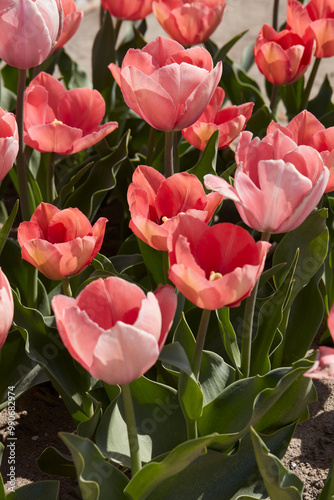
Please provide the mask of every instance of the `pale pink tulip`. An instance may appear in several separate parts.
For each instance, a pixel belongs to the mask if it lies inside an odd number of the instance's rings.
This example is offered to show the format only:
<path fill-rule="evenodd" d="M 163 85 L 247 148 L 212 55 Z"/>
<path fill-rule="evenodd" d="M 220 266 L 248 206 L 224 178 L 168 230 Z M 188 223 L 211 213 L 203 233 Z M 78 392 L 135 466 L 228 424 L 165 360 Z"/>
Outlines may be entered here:
<path fill-rule="evenodd" d="M 325 346 L 320 346 L 316 361 L 315 362 L 311 369 L 307 371 L 304 375 L 311 378 L 321 379 L 334 380 L 334 348 L 329 347 Z M 334 304 L 330 311 L 327 322 L 330 333 L 334 343 Z"/>
<path fill-rule="evenodd" d="M 133 21 L 143 19 L 149 15 L 152 11 L 152 0 L 101 0 L 101 4 L 104 9 L 109 11 L 111 15 L 119 19 L 131 20 Z"/>
<path fill-rule="evenodd" d="M 59 49 L 65 45 L 70 38 L 72 38 L 77 31 L 80 25 L 83 18 L 83 12 L 77 10 L 76 4 L 74 0 L 61 0 L 63 11 L 64 16 L 64 20 L 62 29 L 61 34 L 56 46 L 56 49 Z"/>
<path fill-rule="evenodd" d="M 142 118 L 154 128 L 165 131 L 180 130 L 189 126 L 197 120 L 209 103 L 218 84 L 222 73 L 222 65 L 220 61 L 214 69 L 211 56 L 205 48 L 195 47 L 186 50 L 178 42 L 162 37 L 158 37 L 141 49 L 130 49 L 124 57 L 121 69 L 114 64 L 108 66 L 115 79 L 120 86 L 126 104 Z"/>
<path fill-rule="evenodd" d="M 58 330 L 64 344 L 73 358 L 77 361 L 95 378 L 100 379 L 109 384 L 127 384 L 143 375 L 157 360 L 172 324 L 176 308 L 176 294 L 170 285 L 160 287 L 153 293 L 148 291 L 147 295 L 136 285 L 116 277 L 110 277 L 103 280 L 99 279 L 88 284 L 76 299 L 61 295 L 56 296 L 51 300 Z"/>
<path fill-rule="evenodd" d="M 251 132 L 242 132 L 236 151 L 236 157 L 237 167 L 234 180 L 234 187 L 220 177 L 212 175 L 206 175 L 204 179 L 206 187 L 213 190 L 234 201 L 241 218 L 249 226 L 261 232 L 280 233 L 291 231 L 300 225 L 317 205 L 323 194 L 328 181 L 329 173 L 317 151 L 309 146 L 299 146 L 279 130 L 264 137 L 265 139 L 253 138 Z"/>
<path fill-rule="evenodd" d="M 4 178 L 12 167 L 16 158 L 18 151 L 18 129 L 16 121 L 15 115 L 4 110 L 0 107 L 0 182 Z"/>
<path fill-rule="evenodd" d="M 13 321 L 14 311 L 14 305 L 12 293 L 10 285 L 7 278 L 3 272 L 0 267 L 0 315 L 1 319 L 0 326 L 0 349 L 4 344 Z"/>

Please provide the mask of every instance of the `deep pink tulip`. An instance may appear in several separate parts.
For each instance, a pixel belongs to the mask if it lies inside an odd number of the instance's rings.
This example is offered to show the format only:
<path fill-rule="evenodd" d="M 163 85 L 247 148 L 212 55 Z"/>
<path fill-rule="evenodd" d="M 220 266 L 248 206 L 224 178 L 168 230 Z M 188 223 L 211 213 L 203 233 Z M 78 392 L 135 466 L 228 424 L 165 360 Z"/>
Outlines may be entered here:
<path fill-rule="evenodd" d="M 115 79 L 120 86 L 126 104 L 142 118 L 154 128 L 165 131 L 180 130 L 189 126 L 197 120 L 210 101 L 221 77 L 222 69 L 221 61 L 214 69 L 211 56 L 205 48 L 195 47 L 186 50 L 177 42 L 163 37 L 159 37 L 147 44 L 142 50 L 136 49 L 130 49 L 124 57 L 121 69 L 114 64 L 108 66 Z"/>
<path fill-rule="evenodd" d="M 15 115 L 4 110 L 0 107 L 0 182 L 4 178 L 12 167 L 16 158 L 18 151 L 18 129 L 16 121 Z"/>
<path fill-rule="evenodd" d="M 274 122 L 271 122 L 267 130 L 267 134 L 273 133 L 276 129 L 280 130 L 289 137 L 298 145 L 309 145 L 319 152 L 325 165 L 329 170 L 329 177 L 325 192 L 330 192 L 334 190 L 334 127 L 325 128 L 323 124 L 311 113 L 306 110 L 304 110 L 292 119 L 286 127 Z"/>
<path fill-rule="evenodd" d="M 1 319 L 0 326 L 0 349 L 5 342 L 8 333 L 11 327 L 13 319 L 14 313 L 14 305 L 12 293 L 10 285 L 7 278 L 3 272 L 0 267 L 0 315 Z"/>
<path fill-rule="evenodd" d="M 22 222 L 18 229 L 18 241 L 21 247 L 22 258 L 29 262 L 48 278 L 54 280 L 61 280 L 66 277 L 77 274 L 90 264 L 100 249 L 103 241 L 107 219 L 102 217 L 92 227 L 86 216 L 76 208 L 71 208 L 60 210 L 49 203 L 41 203 L 37 208 L 29 221 Z"/>
<path fill-rule="evenodd" d="M 94 377 L 102 380 L 109 384 L 127 384 L 143 375 L 157 360 L 172 324 L 176 308 L 176 294 L 170 285 L 159 287 L 154 293 L 150 292 L 146 295 L 138 286 L 117 277 L 110 277 L 103 280 L 99 279 L 88 284 L 76 299 L 61 295 L 55 296 L 52 301 L 57 327 L 64 344 L 73 358 L 77 361 Z"/>
<path fill-rule="evenodd" d="M 137 237 L 157 250 L 167 251 L 167 238 L 172 220 L 180 213 L 186 213 L 198 218 L 205 222 L 209 222 L 214 212 L 223 199 L 218 193 L 206 194 L 201 183 L 195 175 L 184 172 L 175 174 L 166 179 L 165 177 L 153 168 L 148 166 L 140 166 L 134 171 L 132 182 L 129 187 L 127 195 L 131 216 L 130 227 Z"/>
<path fill-rule="evenodd" d="M 0 8 L 0 58 L 4 60 L 7 64 L 20 69 L 26 69 L 40 65 L 51 53 L 54 49 L 61 33 L 62 25 L 62 9 L 60 0 L 2 0 Z"/>
<path fill-rule="evenodd" d="M 152 11 L 152 0 L 117 0 L 119 1 L 111 0 L 101 0 L 101 4 L 104 9 L 109 11 L 111 15 L 119 19 L 132 20 L 132 21 L 136 20 L 143 19 L 149 15 Z"/>
<path fill-rule="evenodd" d="M 105 113 L 105 102 L 99 91 L 86 88 L 79 88 L 67 90 L 56 78 L 42 71 L 31 81 L 26 90 L 25 95 L 24 120 L 24 140 L 26 144 L 40 152 L 54 152 L 65 155 L 79 152 L 95 144 L 112 132 L 118 127 L 117 122 L 108 122 L 100 125 Z"/>
<path fill-rule="evenodd" d="M 76 4 L 74 0 L 61 0 L 63 10 L 64 18 L 61 34 L 56 46 L 56 49 L 59 49 L 65 45 L 70 38 L 72 38 L 77 31 L 80 25 L 83 18 L 83 12 L 77 10 Z"/>
<path fill-rule="evenodd" d="M 234 105 L 220 109 L 224 101 L 225 93 L 221 87 L 217 87 L 213 96 L 210 102 L 203 113 L 195 123 L 189 127 L 182 130 L 183 137 L 192 145 L 197 149 L 204 150 L 210 138 L 215 131 L 219 129 L 219 134 L 218 149 L 226 148 L 231 142 L 235 140 L 244 129 L 252 113 L 254 103 L 250 102 L 238 106 Z"/>
<path fill-rule="evenodd" d="M 298 0 L 288 0 L 287 5 L 287 27 L 291 28 L 306 40 L 311 39 L 316 41 L 315 57 L 319 58 L 330 57 L 334 55 L 334 0 L 310 0 L 306 5 L 302 5 Z"/>
<path fill-rule="evenodd" d="M 265 260 L 270 244 L 262 241 L 256 243 L 250 234 L 244 229 L 239 226 L 228 223 L 222 223 L 209 226 L 200 220 L 185 214 L 180 214 L 172 223 L 168 239 L 168 247 L 170 263 L 169 278 L 187 299 L 200 308 L 211 310 L 218 309 L 224 306 L 238 306 L 243 299 L 249 296 L 264 267 Z"/>
<path fill-rule="evenodd" d="M 296 33 L 286 29 L 277 33 L 271 26 L 264 24 L 256 40 L 254 48 L 255 63 L 257 64 L 258 68 L 268 81 L 275 85 L 289 84 L 294 82 L 300 78 L 306 71 L 311 63 L 315 48 L 315 43 L 313 39 L 305 41 Z"/>
<path fill-rule="evenodd" d="M 299 146 L 280 130 L 266 136 L 261 140 L 257 137 L 252 140 L 252 133 L 242 131 L 236 151 L 236 157 L 237 167 L 234 180 L 234 187 L 219 177 L 207 174 L 204 179 L 206 187 L 213 190 L 234 201 L 237 209 L 242 219 L 247 225 L 260 232 L 281 233 L 291 231 L 300 225 L 316 206 L 323 194 L 329 177 L 329 172 L 317 151 L 309 146 Z"/>
<path fill-rule="evenodd" d="M 321 379 L 334 380 L 334 348 L 329 347 L 325 346 L 320 346 L 316 361 L 315 362 L 311 369 L 307 371 L 304 375 L 311 378 Z M 330 333 L 334 343 L 334 304 L 330 311 L 327 322 Z"/>
<path fill-rule="evenodd" d="M 192 45 L 199 44 L 206 41 L 216 29 L 221 22 L 226 5 L 226 0 L 159 0 L 153 2 L 153 12 L 158 21 L 166 32 L 170 37 L 183 45 Z"/>

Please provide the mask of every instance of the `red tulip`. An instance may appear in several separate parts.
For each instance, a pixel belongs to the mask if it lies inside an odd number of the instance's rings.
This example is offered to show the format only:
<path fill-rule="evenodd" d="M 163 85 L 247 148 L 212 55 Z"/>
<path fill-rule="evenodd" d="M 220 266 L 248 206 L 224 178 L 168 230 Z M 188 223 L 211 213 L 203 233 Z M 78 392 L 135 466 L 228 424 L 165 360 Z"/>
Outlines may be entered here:
<path fill-rule="evenodd" d="M 56 46 L 56 49 L 59 49 L 64 46 L 69 39 L 72 38 L 77 31 L 80 25 L 83 18 L 83 12 L 77 11 L 76 4 L 74 0 L 61 0 L 64 16 L 64 20 L 62 29 L 61 34 Z"/>
<path fill-rule="evenodd" d="M 11 327 L 13 319 L 14 313 L 14 305 L 12 293 L 11 288 L 6 276 L 0 268 L 0 315 L 1 319 L 0 326 L 0 349 L 5 342 L 8 333 Z"/>
<path fill-rule="evenodd" d="M 61 33 L 62 25 L 62 8 L 59 0 L 2 0 L 0 10 L 0 58 L 4 60 L 7 64 L 20 69 L 26 69 L 40 65 L 51 53 L 54 49 Z"/>
<path fill-rule="evenodd" d="M 287 5 L 287 27 L 291 28 L 306 40 L 316 40 L 316 45 L 315 56 L 318 58 L 330 57 L 334 55 L 334 0 L 311 0 L 304 6 L 297 0 L 288 0 Z"/>
<path fill-rule="evenodd" d="M 203 113 L 195 123 L 182 131 L 183 137 L 192 145 L 197 149 L 204 150 L 210 138 L 215 131 L 219 129 L 219 136 L 218 149 L 226 148 L 232 141 L 236 139 L 241 132 L 246 126 L 247 122 L 251 116 L 254 103 L 250 102 L 238 106 L 234 105 L 221 109 L 225 96 L 225 92 L 221 87 L 217 87 L 213 96 L 210 102 Z"/>
<path fill-rule="evenodd" d="M 319 153 L 309 146 L 298 146 L 294 141 L 278 130 L 272 134 L 267 135 L 264 139 L 253 138 L 251 132 L 242 132 L 236 151 L 236 158 L 237 166 L 234 182 L 234 187 L 219 177 L 207 174 L 204 179 L 206 187 L 213 190 L 234 201 L 241 218 L 249 226 L 261 232 L 282 233 L 293 230 L 301 224 L 315 207 L 323 195 L 329 176 L 328 169 L 324 165 Z"/>
<path fill-rule="evenodd" d="M 142 49 L 130 49 L 125 56 L 121 68 L 113 64 L 108 66 L 121 89 L 126 104 L 154 128 L 165 131 L 180 130 L 189 126 L 197 120 L 210 101 L 221 77 L 222 66 L 220 61 L 214 69 L 211 56 L 205 48 L 195 47 L 186 50 L 177 42 L 159 36 Z"/>
<path fill-rule="evenodd" d="M 307 371 L 304 375 L 311 378 L 321 379 L 334 380 L 334 348 L 329 347 L 325 346 L 321 346 L 317 355 L 317 359 L 311 369 Z M 330 311 L 327 322 L 330 333 L 334 343 L 334 304 Z"/>
<path fill-rule="evenodd" d="M 41 203 L 37 208 L 29 221 L 23 222 L 18 227 L 18 241 L 21 247 L 22 258 L 29 262 L 48 278 L 54 280 L 61 280 L 65 277 L 77 274 L 90 264 L 100 249 L 103 241 L 107 218 L 99 218 L 93 227 L 83 213 L 76 208 L 71 208 L 60 210 L 49 203 Z"/>
<path fill-rule="evenodd" d="M 298 145 L 307 145 L 312 147 L 317 150 L 322 158 L 325 165 L 329 170 L 329 177 L 325 192 L 330 192 L 334 190 L 334 127 L 325 128 L 319 120 L 311 113 L 306 110 L 304 110 L 293 118 L 286 127 L 285 127 L 274 122 L 271 122 L 267 130 L 267 134 L 273 133 L 274 131 L 278 129 L 289 137 Z"/>
<path fill-rule="evenodd" d="M 159 0 L 153 2 L 153 12 L 158 21 L 166 32 L 170 37 L 183 45 L 192 45 L 199 44 L 206 41 L 216 29 L 220 23 L 226 6 L 226 0 Z"/>
<path fill-rule="evenodd" d="M 249 233 L 239 226 L 228 223 L 222 223 L 209 226 L 200 220 L 181 213 L 172 223 L 168 239 L 168 247 L 170 263 L 169 278 L 186 298 L 201 308 L 211 310 L 218 309 L 224 306 L 238 306 L 243 299 L 249 296 L 264 267 L 265 260 L 270 244 L 262 241 L 256 243 Z"/>
<path fill-rule="evenodd" d="M 299 79 L 305 72 L 311 63 L 315 48 L 314 40 L 310 39 L 306 41 L 301 38 L 297 33 L 286 29 L 277 33 L 271 26 L 264 24 L 256 40 L 254 48 L 255 61 L 260 71 L 270 83 L 279 85 L 292 83 Z"/>
<path fill-rule="evenodd" d="M 203 186 L 195 175 L 184 172 L 175 174 L 166 179 L 165 177 L 153 168 L 148 166 L 140 166 L 134 172 L 132 182 L 129 187 L 127 195 L 131 216 L 130 227 L 137 237 L 157 250 L 167 251 L 167 238 L 172 221 L 180 213 L 186 213 L 198 218 L 205 222 L 209 222 L 215 210 L 222 200 L 221 196 L 216 193 L 206 195 Z"/>
<path fill-rule="evenodd" d="M 12 167 L 16 158 L 18 151 L 18 129 L 15 117 L 15 115 L 4 110 L 0 107 L 0 182 L 4 178 Z"/>
<path fill-rule="evenodd" d="M 101 0 L 102 7 L 110 12 L 111 15 L 119 19 L 134 20 L 144 19 L 146 17 L 152 12 L 152 0 L 123 0 L 119 1 L 111 0 Z"/>
<path fill-rule="evenodd" d="M 127 384 L 143 375 L 157 360 L 172 324 L 176 308 L 176 294 L 170 285 L 160 287 L 153 293 L 149 291 L 147 295 L 136 285 L 116 277 L 110 277 L 104 280 L 99 279 L 88 284 L 76 299 L 61 295 L 55 296 L 52 301 L 57 327 L 64 344 L 72 356 L 76 360 L 94 377 L 110 384 Z"/>

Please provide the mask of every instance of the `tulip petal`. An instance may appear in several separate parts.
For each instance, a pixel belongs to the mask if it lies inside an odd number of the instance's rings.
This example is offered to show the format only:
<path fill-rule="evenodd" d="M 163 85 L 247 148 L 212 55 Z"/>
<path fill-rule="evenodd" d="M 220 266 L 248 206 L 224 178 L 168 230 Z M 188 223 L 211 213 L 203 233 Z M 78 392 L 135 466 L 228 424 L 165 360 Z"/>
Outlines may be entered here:
<path fill-rule="evenodd" d="M 28 131 L 24 135 L 24 140 L 27 145 L 41 152 L 55 152 L 59 154 L 66 154 L 73 148 L 72 145 L 82 137 L 82 131 L 78 129 L 75 129 L 59 122 L 44 124 L 30 127 Z"/>

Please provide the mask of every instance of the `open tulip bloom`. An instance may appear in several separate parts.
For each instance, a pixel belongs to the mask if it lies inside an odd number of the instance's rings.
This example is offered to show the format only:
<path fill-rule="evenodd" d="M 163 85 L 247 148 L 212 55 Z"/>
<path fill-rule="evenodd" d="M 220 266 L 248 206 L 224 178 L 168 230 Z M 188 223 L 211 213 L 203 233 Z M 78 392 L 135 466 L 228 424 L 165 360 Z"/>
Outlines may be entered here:
<path fill-rule="evenodd" d="M 132 20 L 132 21 L 136 20 L 143 19 L 152 12 L 152 0 L 124 0 L 120 1 L 108 0 L 101 0 L 101 4 L 103 8 L 109 11 L 111 15 L 119 19 Z"/>
<path fill-rule="evenodd" d="M 18 152 L 19 144 L 18 129 L 15 117 L 12 113 L 7 112 L 0 107 L 0 182 L 4 178 L 12 167 L 16 158 Z"/>
<path fill-rule="evenodd" d="M 80 25 L 83 18 L 83 12 L 77 11 L 76 4 L 74 0 L 61 0 L 63 11 L 64 18 L 63 23 L 61 34 L 56 45 L 56 49 L 59 49 L 65 45 L 70 38 L 72 38 L 77 31 Z"/>

